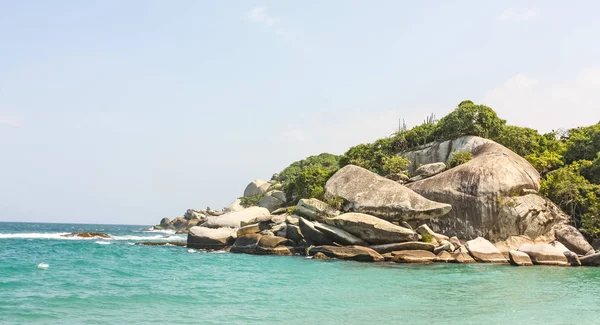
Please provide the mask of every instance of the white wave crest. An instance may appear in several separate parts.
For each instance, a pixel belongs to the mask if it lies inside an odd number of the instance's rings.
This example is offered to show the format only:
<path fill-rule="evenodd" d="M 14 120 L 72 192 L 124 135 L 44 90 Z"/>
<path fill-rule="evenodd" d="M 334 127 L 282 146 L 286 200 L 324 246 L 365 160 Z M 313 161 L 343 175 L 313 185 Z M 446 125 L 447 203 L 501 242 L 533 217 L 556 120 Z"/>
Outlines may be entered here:
<path fill-rule="evenodd" d="M 94 243 L 104 245 L 108 245 L 112 243 L 108 241 L 97 241 Z"/>
<path fill-rule="evenodd" d="M 86 238 L 80 237 L 66 237 L 62 236 L 70 233 L 9 233 L 7 234 L 0 234 L 0 239 L 47 239 L 70 240 L 98 240 L 98 237 L 90 237 Z M 157 235 L 151 236 L 129 235 L 124 235 L 122 236 L 113 236 L 110 238 L 103 238 L 102 241 L 103 242 L 114 240 L 121 241 L 168 241 L 179 240 L 185 238 L 185 235 Z"/>
<path fill-rule="evenodd" d="M 45 269 L 49 268 L 49 264 L 43 263 L 39 263 L 38 265 L 37 263 L 37 268 L 41 269 Z"/>
<path fill-rule="evenodd" d="M 194 253 L 199 252 L 195 249 L 188 249 L 187 251 L 190 253 Z"/>

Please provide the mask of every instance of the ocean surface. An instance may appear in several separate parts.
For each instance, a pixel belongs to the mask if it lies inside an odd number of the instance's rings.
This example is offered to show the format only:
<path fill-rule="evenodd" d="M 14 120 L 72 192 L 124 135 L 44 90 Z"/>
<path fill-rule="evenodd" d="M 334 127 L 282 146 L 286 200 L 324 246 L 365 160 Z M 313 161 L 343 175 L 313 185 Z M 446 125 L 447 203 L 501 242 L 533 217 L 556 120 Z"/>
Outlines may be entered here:
<path fill-rule="evenodd" d="M 203 252 L 175 246 L 140 246 L 132 244 L 141 241 L 185 241 L 185 236 L 143 231 L 144 226 L 18 223 L 0 223 L 0 324 L 320 324 L 395 324 L 600 324 L 600 268 L 546 267 L 516 267 L 478 264 L 474 265 L 437 264 L 427 265 L 374 264 L 338 261 L 319 261 L 302 257 L 258 256 Z M 67 239 L 59 235 L 77 231 L 96 231 L 111 234 L 115 239 Z"/>

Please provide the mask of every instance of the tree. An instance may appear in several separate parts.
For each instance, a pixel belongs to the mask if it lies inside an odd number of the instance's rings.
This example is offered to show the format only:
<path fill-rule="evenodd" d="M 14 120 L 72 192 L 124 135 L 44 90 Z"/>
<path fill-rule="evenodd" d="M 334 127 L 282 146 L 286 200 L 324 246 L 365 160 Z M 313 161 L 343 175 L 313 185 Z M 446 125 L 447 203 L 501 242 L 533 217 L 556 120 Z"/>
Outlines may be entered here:
<path fill-rule="evenodd" d="M 470 135 L 493 139 L 498 136 L 504 126 L 506 121 L 499 118 L 495 112 L 489 107 L 482 105 L 476 105 L 469 101 L 462 101 L 455 110 L 441 119 L 437 125 L 436 131 L 434 135 L 437 140 L 445 140 L 454 139 L 463 136 Z"/>
<path fill-rule="evenodd" d="M 569 134 L 566 140 L 566 151 L 564 155 L 566 163 L 570 163 L 580 160 L 591 160 L 595 159 L 598 152 L 600 152 L 600 123 L 590 126 L 576 128 L 569 130 Z"/>
<path fill-rule="evenodd" d="M 556 169 L 561 167 L 564 165 L 563 158 L 559 153 L 547 150 L 546 150 L 540 154 L 530 154 L 524 157 L 542 176 L 546 175 L 549 172 Z"/>
<path fill-rule="evenodd" d="M 415 127 L 403 133 L 406 140 L 406 144 L 407 148 L 411 148 L 426 144 L 435 141 L 435 137 L 434 134 L 437 129 L 437 124 L 425 123 Z"/>
<path fill-rule="evenodd" d="M 404 171 L 409 167 L 411 163 L 408 159 L 398 156 L 383 157 L 383 163 L 382 168 L 385 174 L 389 174 L 396 173 L 400 173 Z"/>
<path fill-rule="evenodd" d="M 453 152 L 451 158 L 448 163 L 448 168 L 453 168 L 463 164 L 471 160 L 472 158 L 472 153 L 468 151 L 456 151 L 458 152 Z"/>
<path fill-rule="evenodd" d="M 339 169 L 339 156 L 334 155 L 327 153 L 323 153 L 319 155 L 307 157 L 306 159 L 294 162 L 277 175 L 276 180 L 281 183 L 284 191 L 292 201 L 302 198 L 306 198 L 315 197 L 322 194 L 324 185 L 328 178 Z"/>
<path fill-rule="evenodd" d="M 541 145 L 546 142 L 546 139 L 535 130 L 530 128 L 514 126 L 504 126 L 493 140 L 503 145 L 509 149 L 522 156 L 530 155 L 539 152 Z"/>

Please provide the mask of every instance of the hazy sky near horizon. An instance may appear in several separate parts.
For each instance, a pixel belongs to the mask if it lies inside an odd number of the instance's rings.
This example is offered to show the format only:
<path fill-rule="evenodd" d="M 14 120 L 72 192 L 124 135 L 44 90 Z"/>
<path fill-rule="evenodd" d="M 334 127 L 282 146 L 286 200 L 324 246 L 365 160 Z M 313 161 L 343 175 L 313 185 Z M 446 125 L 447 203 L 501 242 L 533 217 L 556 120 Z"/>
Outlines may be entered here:
<path fill-rule="evenodd" d="M 249 181 L 256 178 L 267 179 L 294 161 L 320 152 L 342 153 L 351 146 L 386 136 L 395 131 L 400 117 L 410 126 L 419 125 L 428 114 L 445 115 L 466 98 L 489 106 L 510 123 L 544 131 L 600 122 L 600 19 L 600 1 L 458 1 L 452 4 L 446 2 L 382 1 L 132 1 L 0 1 L 0 221 L 153 224 L 163 216 L 176 217 L 189 208 L 222 207 L 240 195 Z"/>

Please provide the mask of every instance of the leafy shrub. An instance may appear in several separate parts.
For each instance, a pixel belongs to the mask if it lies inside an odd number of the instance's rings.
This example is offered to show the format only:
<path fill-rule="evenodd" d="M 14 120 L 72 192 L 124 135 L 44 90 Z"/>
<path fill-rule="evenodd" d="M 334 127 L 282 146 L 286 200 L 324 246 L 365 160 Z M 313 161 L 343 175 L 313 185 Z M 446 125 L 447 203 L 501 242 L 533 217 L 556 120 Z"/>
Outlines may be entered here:
<path fill-rule="evenodd" d="M 524 157 L 542 176 L 546 174 L 551 171 L 561 167 L 564 165 L 563 158 L 559 153 L 546 150 L 540 154 L 531 154 Z"/>
<path fill-rule="evenodd" d="M 291 215 L 293 215 L 295 212 L 296 206 L 290 206 L 288 207 L 287 208 L 287 213 Z"/>
<path fill-rule="evenodd" d="M 472 153 L 468 151 L 456 151 L 458 152 L 453 152 L 450 160 L 448 163 L 449 168 L 453 168 L 463 164 L 471 160 L 472 158 Z"/>
<path fill-rule="evenodd" d="M 338 210 L 342 210 L 342 208 L 344 203 L 344 199 L 340 197 L 334 196 L 336 197 L 326 197 L 325 199 L 325 203 L 326 203 L 330 206 Z"/>
<path fill-rule="evenodd" d="M 431 243 L 433 238 L 431 234 L 427 233 L 421 235 L 420 241 L 428 243 Z"/>
<path fill-rule="evenodd" d="M 468 135 L 478 136 L 486 138 L 496 138 L 500 133 L 506 122 L 498 117 L 495 111 L 488 107 L 483 105 L 476 105 L 470 101 L 462 101 L 455 110 L 441 119 L 437 125 L 434 135 L 437 140 L 449 140 Z"/>
<path fill-rule="evenodd" d="M 411 161 L 405 158 L 398 156 L 383 157 L 382 171 L 383 170 L 385 174 L 400 173 L 404 171 L 411 165 Z"/>
<path fill-rule="evenodd" d="M 264 194 L 257 194 L 259 195 L 249 196 L 245 196 L 238 198 L 241 200 L 240 205 L 245 208 L 253 206 L 258 206 L 259 201 L 264 197 Z"/>
<path fill-rule="evenodd" d="M 311 156 L 305 159 L 293 163 L 276 176 L 276 180 L 282 184 L 283 191 L 287 194 L 291 201 L 296 201 L 302 198 L 309 198 L 313 197 L 320 198 L 323 194 L 325 184 L 329 177 L 339 169 L 339 156 L 333 155 L 326 152 L 316 156 Z"/>

